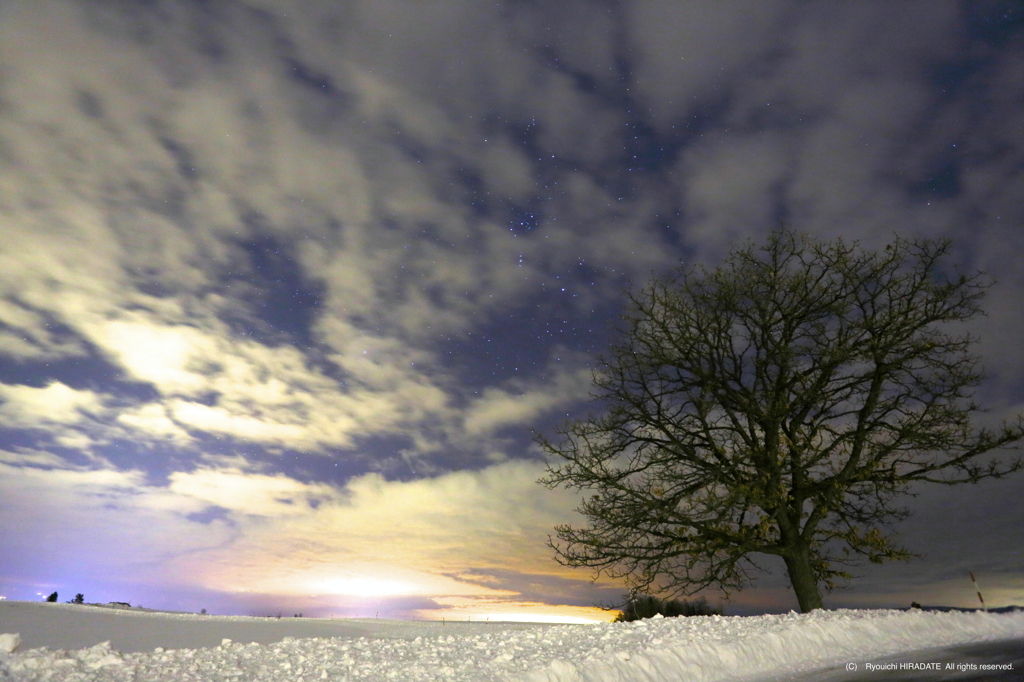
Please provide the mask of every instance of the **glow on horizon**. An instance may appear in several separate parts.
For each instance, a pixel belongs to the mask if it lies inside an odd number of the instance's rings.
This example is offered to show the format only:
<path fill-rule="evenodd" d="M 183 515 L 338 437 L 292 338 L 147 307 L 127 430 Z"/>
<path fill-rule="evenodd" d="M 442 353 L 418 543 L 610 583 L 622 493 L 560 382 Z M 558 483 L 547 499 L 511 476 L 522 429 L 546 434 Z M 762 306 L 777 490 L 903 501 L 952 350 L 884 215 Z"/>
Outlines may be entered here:
<path fill-rule="evenodd" d="M 385 597 L 404 596 L 422 594 L 422 589 L 411 582 L 371 577 L 346 577 L 317 582 L 315 592 L 323 594 L 380 598 Z"/>
<path fill-rule="evenodd" d="M 507 622 L 542 623 L 565 624 L 591 624 L 605 622 L 611 620 L 607 618 L 603 620 L 576 616 L 563 616 L 551 614 L 535 613 L 502 613 L 497 612 L 482 614 L 484 621 Z M 480 621 L 480 615 L 476 620 Z"/>
<path fill-rule="evenodd" d="M 471 600 L 456 598 L 440 598 L 436 600 L 450 607 L 439 610 L 421 610 L 415 613 L 423 620 L 463 622 L 509 622 L 575 624 L 592 624 L 612 621 L 618 611 L 609 611 L 596 607 L 587 607 L 567 605 L 554 605 L 535 602 L 503 602 L 492 600 Z"/>
<path fill-rule="evenodd" d="M 286 588 L 282 588 L 282 570 L 276 569 L 249 576 L 245 591 L 281 595 L 305 595 L 326 597 L 357 597 L 368 599 L 415 596 L 445 600 L 452 598 L 472 603 L 481 598 L 491 605 L 498 599 L 514 597 L 516 592 L 467 583 L 426 568 L 414 569 L 382 563 L 353 562 L 343 566 L 314 567 L 307 570 L 293 572 L 287 579 Z M 211 589 L 220 589 L 226 577 L 218 572 L 206 586 Z"/>

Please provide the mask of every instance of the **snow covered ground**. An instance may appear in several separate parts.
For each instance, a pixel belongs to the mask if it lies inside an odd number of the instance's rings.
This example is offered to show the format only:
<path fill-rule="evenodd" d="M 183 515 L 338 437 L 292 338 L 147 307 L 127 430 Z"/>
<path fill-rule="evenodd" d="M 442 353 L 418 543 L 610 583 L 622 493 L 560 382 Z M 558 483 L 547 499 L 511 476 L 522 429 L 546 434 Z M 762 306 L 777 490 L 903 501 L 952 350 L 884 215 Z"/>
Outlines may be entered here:
<path fill-rule="evenodd" d="M 248 618 L 108 610 L 85 606 L 0 601 L 0 647 L 0 680 L 200 680 L 209 681 L 288 680 L 401 681 L 638 682 L 772 679 L 784 674 L 838 667 L 920 649 L 973 642 L 1024 639 L 1024 612 L 1004 614 L 879 611 L 832 611 L 751 617 L 706 617 L 655 619 L 632 623 L 552 626 L 548 625 Z M 123 642 L 121 648 L 104 642 L 81 649 L 101 638 Z"/>

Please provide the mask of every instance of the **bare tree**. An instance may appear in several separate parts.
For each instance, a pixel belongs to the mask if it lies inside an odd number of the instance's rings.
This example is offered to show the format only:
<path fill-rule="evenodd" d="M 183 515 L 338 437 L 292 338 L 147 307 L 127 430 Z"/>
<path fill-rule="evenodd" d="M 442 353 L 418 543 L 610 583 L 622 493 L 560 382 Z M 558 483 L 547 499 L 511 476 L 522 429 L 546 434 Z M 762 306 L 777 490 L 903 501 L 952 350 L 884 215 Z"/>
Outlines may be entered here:
<path fill-rule="evenodd" d="M 950 242 L 897 240 L 880 253 L 778 230 L 763 247 L 739 246 L 717 270 L 688 270 L 632 294 L 621 337 L 594 377 L 594 397 L 605 409 L 600 415 L 562 425 L 554 441 L 538 436 L 538 444 L 553 457 L 542 483 L 586 492 L 578 511 L 588 520 L 588 527 L 559 526 L 550 542 L 560 563 L 625 580 L 632 590 L 690 594 L 711 585 L 727 592 L 744 587 L 761 568 L 753 559 L 757 554 L 781 556 L 802 611 L 822 607 L 821 592 L 852 576 L 840 568 L 865 557 L 874 563 L 911 557 L 888 528 L 909 513 L 897 502 L 913 483 L 923 481 L 949 485 L 999 477 L 1022 468 L 1022 458 L 993 451 L 1012 448 L 1024 435 L 1022 415 L 994 430 L 973 427 L 971 417 L 982 409 L 971 398 L 983 375 L 978 359 L 970 350 L 976 340 L 959 325 L 983 313 L 978 305 L 988 286 L 981 276 L 950 273 L 943 266 Z"/>

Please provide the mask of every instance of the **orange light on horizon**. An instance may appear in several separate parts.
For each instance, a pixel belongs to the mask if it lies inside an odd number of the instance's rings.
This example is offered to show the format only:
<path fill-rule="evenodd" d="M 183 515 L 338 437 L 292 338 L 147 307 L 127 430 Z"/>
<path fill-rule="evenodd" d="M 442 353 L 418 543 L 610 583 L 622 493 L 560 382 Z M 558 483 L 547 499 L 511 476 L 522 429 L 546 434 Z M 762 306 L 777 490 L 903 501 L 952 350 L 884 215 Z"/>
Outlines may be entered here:
<path fill-rule="evenodd" d="M 593 624 L 612 621 L 618 611 L 608 611 L 595 607 L 586 607 L 567 605 L 554 605 L 535 602 L 519 602 L 488 599 L 440 598 L 435 600 L 450 607 L 438 610 L 420 610 L 416 612 L 418 617 L 427 620 L 465 621 L 476 622 L 518 622 L 564 624 Z"/>

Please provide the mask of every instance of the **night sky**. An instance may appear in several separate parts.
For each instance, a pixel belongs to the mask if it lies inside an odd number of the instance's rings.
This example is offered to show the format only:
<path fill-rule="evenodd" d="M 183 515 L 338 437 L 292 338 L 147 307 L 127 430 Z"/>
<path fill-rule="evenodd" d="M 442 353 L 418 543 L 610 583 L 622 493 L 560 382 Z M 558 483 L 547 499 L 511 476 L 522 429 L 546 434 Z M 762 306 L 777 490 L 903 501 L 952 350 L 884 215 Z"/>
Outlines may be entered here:
<path fill-rule="evenodd" d="M 1018 2 L 754 1 L 711 2 L 404 0 L 5 0 L 0 3 L 0 596 L 28 601 L 47 595 L 215 613 L 451 618 L 608 618 L 592 606 L 620 599 L 623 587 L 556 564 L 545 541 L 555 523 L 576 522 L 574 494 L 537 485 L 545 463 L 530 433 L 588 413 L 591 375 L 614 333 L 626 290 L 681 265 L 716 264 L 733 244 L 783 225 L 822 238 L 844 237 L 878 249 L 897 236 L 955 239 L 953 265 L 997 280 L 972 327 L 988 376 L 978 393 L 990 425 L 1021 410 L 1024 395 L 1024 15 Z M 973 486 L 918 488 L 902 537 L 921 560 L 860 568 L 848 589 L 825 596 L 829 608 L 977 604 L 967 571 L 974 572 L 989 605 L 1024 604 L 1024 475 Z M 730 614 L 796 609 L 780 561 L 772 572 L 725 604 Z"/>

